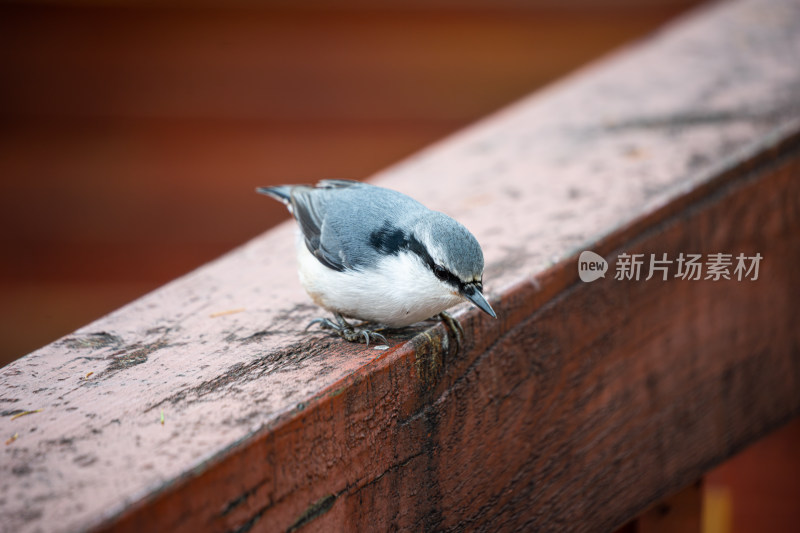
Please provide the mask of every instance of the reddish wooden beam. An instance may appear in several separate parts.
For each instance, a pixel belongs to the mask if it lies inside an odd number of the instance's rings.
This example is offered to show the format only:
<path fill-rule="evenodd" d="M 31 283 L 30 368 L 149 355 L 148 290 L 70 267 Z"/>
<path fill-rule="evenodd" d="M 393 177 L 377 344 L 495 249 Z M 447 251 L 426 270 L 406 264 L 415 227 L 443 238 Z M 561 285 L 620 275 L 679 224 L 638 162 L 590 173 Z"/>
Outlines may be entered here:
<path fill-rule="evenodd" d="M 0 521 L 15 531 L 58 530 L 262 531 L 312 529 L 478 529 L 602 530 L 620 526 L 653 503 L 698 479 L 705 471 L 800 412 L 800 334 L 796 325 L 800 287 L 800 110 L 796 105 L 800 80 L 800 13 L 791 1 L 735 1 L 707 8 L 648 41 L 530 98 L 375 178 L 463 221 L 485 246 L 487 287 L 499 321 L 458 308 L 467 336 L 460 353 L 443 349 L 441 325 L 419 326 L 384 351 L 341 343 L 321 333 L 303 334 L 305 322 L 317 315 L 294 277 L 292 229 L 287 225 L 0 371 L 0 430 L 10 441 L 3 448 Z M 674 278 L 674 263 L 668 280 L 614 280 L 620 254 L 665 254 L 674 261 L 682 253 L 763 256 L 758 280 L 691 281 Z M 577 253 L 590 248 L 611 262 L 606 277 L 589 284 L 577 280 Z"/>

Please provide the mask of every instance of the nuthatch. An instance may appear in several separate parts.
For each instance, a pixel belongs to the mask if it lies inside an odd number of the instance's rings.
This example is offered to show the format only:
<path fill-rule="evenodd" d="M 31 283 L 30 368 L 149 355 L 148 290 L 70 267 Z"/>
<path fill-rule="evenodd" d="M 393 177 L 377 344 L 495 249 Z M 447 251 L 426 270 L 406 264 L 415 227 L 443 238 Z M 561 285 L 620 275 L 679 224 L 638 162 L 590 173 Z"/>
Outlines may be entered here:
<path fill-rule="evenodd" d="M 483 253 L 476 239 L 464 226 L 445 214 L 431 210 L 402 193 L 368 184 L 345 180 L 323 180 L 315 186 L 293 185 L 257 188 L 258 192 L 279 200 L 287 206 L 299 225 L 297 252 L 301 283 L 314 302 L 333 313 L 337 323 L 323 318 L 312 321 L 350 341 L 386 340 L 377 330 L 361 329 L 348 323 L 344 316 L 392 328 L 401 328 L 439 314 L 460 339 L 460 325 L 444 311 L 465 299 L 496 319 L 496 314 L 482 293 Z"/>

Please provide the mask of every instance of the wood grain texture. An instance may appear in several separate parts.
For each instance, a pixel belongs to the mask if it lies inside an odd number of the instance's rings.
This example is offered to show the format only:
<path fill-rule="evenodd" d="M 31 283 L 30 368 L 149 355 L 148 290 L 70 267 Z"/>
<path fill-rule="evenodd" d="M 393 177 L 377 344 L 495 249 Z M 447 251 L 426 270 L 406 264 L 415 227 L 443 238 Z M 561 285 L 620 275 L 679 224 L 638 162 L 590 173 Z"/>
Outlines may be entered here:
<path fill-rule="evenodd" d="M 407 192 L 463 221 L 483 244 L 487 260 L 486 287 L 500 319 L 494 321 L 462 306 L 456 311 L 467 333 L 461 352 L 446 349 L 444 328 L 419 326 L 384 352 L 341 343 L 322 334 L 302 334 L 301 329 L 317 312 L 300 291 L 291 261 L 292 229 L 286 225 L 2 370 L 2 433 L 19 437 L 3 448 L 0 519 L 15 531 L 52 530 L 179 531 L 380 530 L 608 530 L 621 525 L 654 502 L 697 480 L 705 471 L 800 412 L 800 333 L 797 328 L 800 246 L 800 111 L 797 107 L 800 69 L 791 59 L 800 48 L 800 11 L 793 2 L 738 1 L 707 8 L 652 39 L 526 100 L 376 177 L 376 182 Z M 596 251 L 612 262 L 620 253 L 759 253 L 764 257 L 758 281 L 617 281 L 610 275 L 589 285 L 577 280 L 576 257 L 584 248 Z M 44 410 L 12 420 L 13 413 Z"/>

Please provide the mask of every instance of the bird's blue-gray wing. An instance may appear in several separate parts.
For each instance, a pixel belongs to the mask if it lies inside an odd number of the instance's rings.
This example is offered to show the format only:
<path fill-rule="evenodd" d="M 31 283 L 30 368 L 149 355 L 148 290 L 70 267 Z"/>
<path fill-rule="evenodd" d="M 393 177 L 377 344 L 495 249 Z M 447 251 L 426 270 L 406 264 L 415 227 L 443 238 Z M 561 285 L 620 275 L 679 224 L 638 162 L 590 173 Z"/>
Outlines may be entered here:
<path fill-rule="evenodd" d="M 317 188 L 299 187 L 292 191 L 293 212 L 300 226 L 307 248 L 324 265 L 337 271 L 356 270 L 377 262 L 383 252 L 380 245 L 376 244 L 376 234 L 381 240 L 388 230 L 396 237 L 405 237 L 402 231 L 394 230 L 392 222 L 421 207 L 417 202 L 397 192 L 362 183 L 339 180 L 322 181 Z"/>
<path fill-rule="evenodd" d="M 291 198 L 292 212 L 301 230 L 307 248 L 323 265 L 337 271 L 344 271 L 347 267 L 346 262 L 336 248 L 335 244 L 328 239 L 323 244 L 323 233 L 327 229 L 325 220 L 330 197 L 319 194 L 321 190 L 308 187 L 297 187 L 292 190 Z"/>

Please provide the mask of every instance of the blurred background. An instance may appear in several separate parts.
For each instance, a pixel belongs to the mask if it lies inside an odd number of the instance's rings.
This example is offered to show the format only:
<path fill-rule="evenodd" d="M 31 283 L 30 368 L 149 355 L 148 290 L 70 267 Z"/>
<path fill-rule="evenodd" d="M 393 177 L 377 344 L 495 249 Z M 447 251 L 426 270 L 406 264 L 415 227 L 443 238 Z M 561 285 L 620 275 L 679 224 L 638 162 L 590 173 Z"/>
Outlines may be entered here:
<path fill-rule="evenodd" d="M 626 43 L 645 37 L 698 2 L 687 0 L 291 0 L 264 2 L 239 0 L 152 0 L 0 2 L 0 367 L 220 255 L 288 217 L 284 210 L 254 193 L 254 186 L 286 182 L 312 182 L 324 178 L 363 178 Z M 798 522 L 800 424 L 795 422 L 722 466 L 708 477 L 705 532 L 790 531 Z"/>
<path fill-rule="evenodd" d="M 52 341 L 220 255 L 288 217 L 285 211 L 254 192 L 254 186 L 286 182 L 313 182 L 325 178 L 364 178 L 623 44 L 646 35 L 696 3 L 686 0 L 380 0 L 289 0 L 265 2 L 242 0 L 66 0 L 40 1 L 0 2 L 0 255 L 0 366 Z"/>

